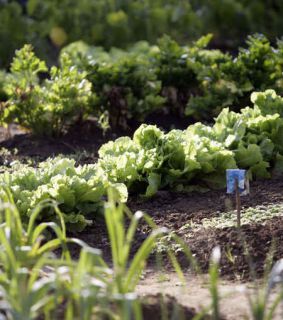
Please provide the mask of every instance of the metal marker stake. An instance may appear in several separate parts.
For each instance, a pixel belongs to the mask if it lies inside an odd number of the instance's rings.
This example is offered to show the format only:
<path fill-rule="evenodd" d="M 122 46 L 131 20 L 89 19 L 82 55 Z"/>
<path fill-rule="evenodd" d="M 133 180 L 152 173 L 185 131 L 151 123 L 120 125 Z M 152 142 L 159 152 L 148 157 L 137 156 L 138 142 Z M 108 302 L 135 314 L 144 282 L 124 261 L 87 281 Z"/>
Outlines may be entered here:
<path fill-rule="evenodd" d="M 237 218 L 237 227 L 240 228 L 241 226 L 241 202 L 239 190 L 239 185 L 237 177 L 235 180 L 235 186 L 236 202 Z"/>

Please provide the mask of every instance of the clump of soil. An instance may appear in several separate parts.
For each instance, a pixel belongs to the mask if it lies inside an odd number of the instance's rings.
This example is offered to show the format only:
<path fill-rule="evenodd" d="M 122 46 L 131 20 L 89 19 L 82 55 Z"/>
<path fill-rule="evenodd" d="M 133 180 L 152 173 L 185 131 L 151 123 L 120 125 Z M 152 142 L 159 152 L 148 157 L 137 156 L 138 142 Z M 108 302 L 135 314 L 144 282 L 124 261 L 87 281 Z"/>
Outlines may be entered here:
<path fill-rule="evenodd" d="M 180 304 L 178 302 L 174 297 L 167 295 L 157 294 L 155 295 L 148 295 L 142 298 L 142 307 L 143 319 L 148 320 L 157 319 L 155 320 L 164 319 L 171 319 L 186 320 L 190 320 L 194 318 L 197 314 L 196 310 L 193 308 L 187 307 Z M 201 319 L 207 320 L 212 319 L 208 314 Z"/>

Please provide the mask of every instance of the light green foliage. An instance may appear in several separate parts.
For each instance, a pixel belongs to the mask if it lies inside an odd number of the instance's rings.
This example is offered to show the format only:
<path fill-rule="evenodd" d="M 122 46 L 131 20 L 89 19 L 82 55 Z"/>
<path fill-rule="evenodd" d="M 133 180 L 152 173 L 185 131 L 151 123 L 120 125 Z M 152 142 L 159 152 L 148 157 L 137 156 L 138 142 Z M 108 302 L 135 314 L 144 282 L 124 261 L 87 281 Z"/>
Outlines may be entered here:
<path fill-rule="evenodd" d="M 153 145 L 153 144 L 162 132 L 154 126 L 150 126 L 142 125 L 136 132 L 133 140 L 127 137 L 118 138 L 115 142 L 110 142 L 102 146 L 99 151 L 100 160 L 98 162 L 98 168 L 99 168 L 108 175 L 109 179 L 116 182 L 123 182 L 130 188 L 137 189 L 137 191 L 142 191 L 142 185 L 149 183 L 149 188 L 148 193 L 151 195 L 157 191 L 159 186 L 156 180 L 158 180 L 160 176 L 154 174 L 157 169 L 162 165 L 162 159 L 158 152 L 159 149 Z M 148 148 L 144 147 L 147 143 L 149 143 Z"/>
<path fill-rule="evenodd" d="M 133 139 L 126 137 L 120 138 L 101 147 L 99 154 L 98 167 L 106 172 L 110 180 L 117 182 L 125 182 L 130 191 L 145 192 L 145 196 L 152 196 L 159 188 L 170 187 L 177 190 L 187 190 L 225 187 L 225 170 L 238 167 L 248 170 L 250 178 L 266 178 L 270 177 L 272 166 L 276 174 L 282 173 L 282 146 L 283 120 L 278 113 L 272 113 L 276 111 L 280 112 L 277 101 L 281 99 L 275 95 L 268 108 L 263 113 L 257 104 L 252 108 L 248 107 L 243 109 L 238 113 L 224 109 L 215 121 L 214 126 L 207 126 L 199 123 L 189 126 L 185 131 L 173 130 L 166 134 L 155 126 L 143 124 L 135 133 Z M 258 95 L 269 95 L 269 90 Z M 256 95 L 252 95 L 253 102 Z M 266 114 L 269 110 L 270 114 Z"/>
<path fill-rule="evenodd" d="M 110 142 L 102 147 L 99 152 L 100 158 L 98 162 L 98 166 L 104 169 L 108 174 L 110 178 L 120 182 L 126 182 L 129 189 L 137 191 L 136 188 L 141 192 L 143 188 L 147 187 L 145 192 L 146 196 L 152 196 L 160 187 L 170 186 L 179 190 L 188 187 L 191 181 L 195 180 L 195 184 L 198 185 L 203 183 L 207 186 L 216 187 L 223 186 L 223 181 L 224 172 L 227 167 L 232 168 L 237 167 L 233 156 L 233 152 L 225 149 L 222 144 L 191 132 L 192 127 L 185 131 L 174 130 L 166 134 L 161 131 L 155 126 L 149 126 L 143 125 L 135 132 L 133 140 L 126 138 L 120 138 L 114 142 Z M 132 145 L 132 149 L 127 147 Z"/>
<path fill-rule="evenodd" d="M 110 182 L 105 174 L 97 171 L 95 165 L 75 166 L 75 160 L 56 158 L 55 159 L 40 163 L 38 168 L 23 166 L 16 168 L 13 172 L 1 174 L 0 179 L 2 187 L 9 188 L 13 196 L 16 205 L 21 214 L 27 219 L 31 214 L 34 207 L 42 201 L 49 199 L 54 200 L 62 211 L 66 222 L 71 230 L 82 230 L 87 224 L 91 222 L 102 209 L 102 198 L 105 194 L 108 187 L 113 186 L 120 195 L 120 199 L 124 202 L 127 198 L 127 189 L 121 184 L 114 184 Z M 51 220 L 56 218 L 54 210 L 52 207 L 42 210 L 38 218 L 42 220 Z"/>
<path fill-rule="evenodd" d="M 26 86 L 34 85 L 34 84 L 38 83 L 38 74 L 41 72 L 45 72 L 48 70 L 46 65 L 44 61 L 42 61 L 34 55 L 33 49 L 31 45 L 26 45 L 20 50 L 16 50 L 15 56 L 11 65 L 11 72 L 19 81 L 19 86 L 22 90 Z"/>
<path fill-rule="evenodd" d="M 256 103 L 253 108 L 244 108 L 237 114 L 224 109 L 216 120 L 214 135 L 226 145 L 229 149 L 234 150 L 236 159 L 239 167 L 249 169 L 253 176 L 261 178 L 270 177 L 267 169 L 271 163 L 276 163 L 277 155 L 283 151 L 280 141 L 282 136 L 283 124 L 283 119 L 280 117 L 277 100 L 282 98 L 276 96 L 274 103 L 270 103 L 270 107 L 261 111 Z M 269 95 L 269 90 L 258 95 Z M 252 94 L 252 101 L 254 101 L 255 94 Z"/>
<path fill-rule="evenodd" d="M 99 166 L 103 171 L 107 172 L 110 178 L 117 181 L 123 181 L 128 184 L 139 179 L 139 174 L 137 168 L 141 162 L 139 154 L 139 147 L 128 137 L 120 137 L 115 142 L 111 141 L 101 147 L 99 151 L 99 156 L 105 160 L 101 162 L 100 161 Z"/>
<path fill-rule="evenodd" d="M 267 90 L 264 92 L 254 92 L 251 96 L 251 100 L 261 111 L 263 115 L 272 114 L 278 113 L 282 118 L 283 114 L 283 98 L 280 96 L 276 94 L 275 90 L 269 89 L 271 90 Z"/>
<path fill-rule="evenodd" d="M 6 107 L 2 113 L 1 120 L 5 123 L 16 122 L 22 126 L 32 130 L 36 135 L 58 135 L 63 133 L 71 125 L 77 121 L 87 116 L 89 105 L 94 95 L 91 90 L 91 85 L 85 78 L 85 73 L 79 71 L 76 67 L 72 66 L 71 61 L 66 54 L 62 58 L 61 68 L 52 67 L 50 71 L 50 79 L 46 79 L 40 84 L 39 73 L 48 71 L 45 62 L 39 60 L 35 55 L 31 46 L 26 44 L 21 50 L 17 51 L 11 67 L 11 74 L 8 79 L 7 92 L 9 99 Z"/>

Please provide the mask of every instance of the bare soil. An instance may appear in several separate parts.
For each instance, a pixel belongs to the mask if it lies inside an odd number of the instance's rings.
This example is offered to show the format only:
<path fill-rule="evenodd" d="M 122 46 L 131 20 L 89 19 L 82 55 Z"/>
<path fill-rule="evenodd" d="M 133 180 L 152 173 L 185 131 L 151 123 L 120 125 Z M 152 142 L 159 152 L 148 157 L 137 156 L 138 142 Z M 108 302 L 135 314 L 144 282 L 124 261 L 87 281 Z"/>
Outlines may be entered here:
<path fill-rule="evenodd" d="M 145 295 L 143 292 L 143 287 L 140 287 L 138 291 L 140 295 L 141 304 L 143 317 L 144 320 L 161 319 L 169 319 L 188 320 L 192 320 L 196 316 L 198 312 L 194 307 L 190 307 L 184 304 L 182 304 L 171 294 L 170 294 L 156 290 L 154 294 L 149 289 Z M 211 316 L 207 315 L 202 319 L 207 320 L 212 320 Z M 153 285 L 150 282 L 149 286 L 147 285 L 144 287 L 148 288 Z"/>

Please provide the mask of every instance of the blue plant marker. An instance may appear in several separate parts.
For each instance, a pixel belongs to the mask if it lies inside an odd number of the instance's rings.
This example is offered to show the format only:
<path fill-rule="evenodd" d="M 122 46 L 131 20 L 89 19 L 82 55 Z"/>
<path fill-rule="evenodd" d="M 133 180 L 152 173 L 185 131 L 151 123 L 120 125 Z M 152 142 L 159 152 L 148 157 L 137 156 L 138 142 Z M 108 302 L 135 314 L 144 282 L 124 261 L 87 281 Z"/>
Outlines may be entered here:
<path fill-rule="evenodd" d="M 227 189 L 227 193 L 230 194 L 235 193 L 236 197 L 236 201 L 237 219 L 237 227 L 240 228 L 241 226 L 241 206 L 240 193 L 244 194 L 246 185 L 246 170 L 238 169 L 228 169 L 227 171 L 226 169 Z M 249 190 L 247 190 L 248 194 Z"/>
<path fill-rule="evenodd" d="M 235 188 L 236 184 L 236 181 L 238 181 L 238 189 L 240 193 L 244 192 L 245 190 L 246 170 L 240 169 L 227 169 L 226 172 L 227 188 L 227 192 L 228 194 L 232 194 L 236 192 Z"/>

